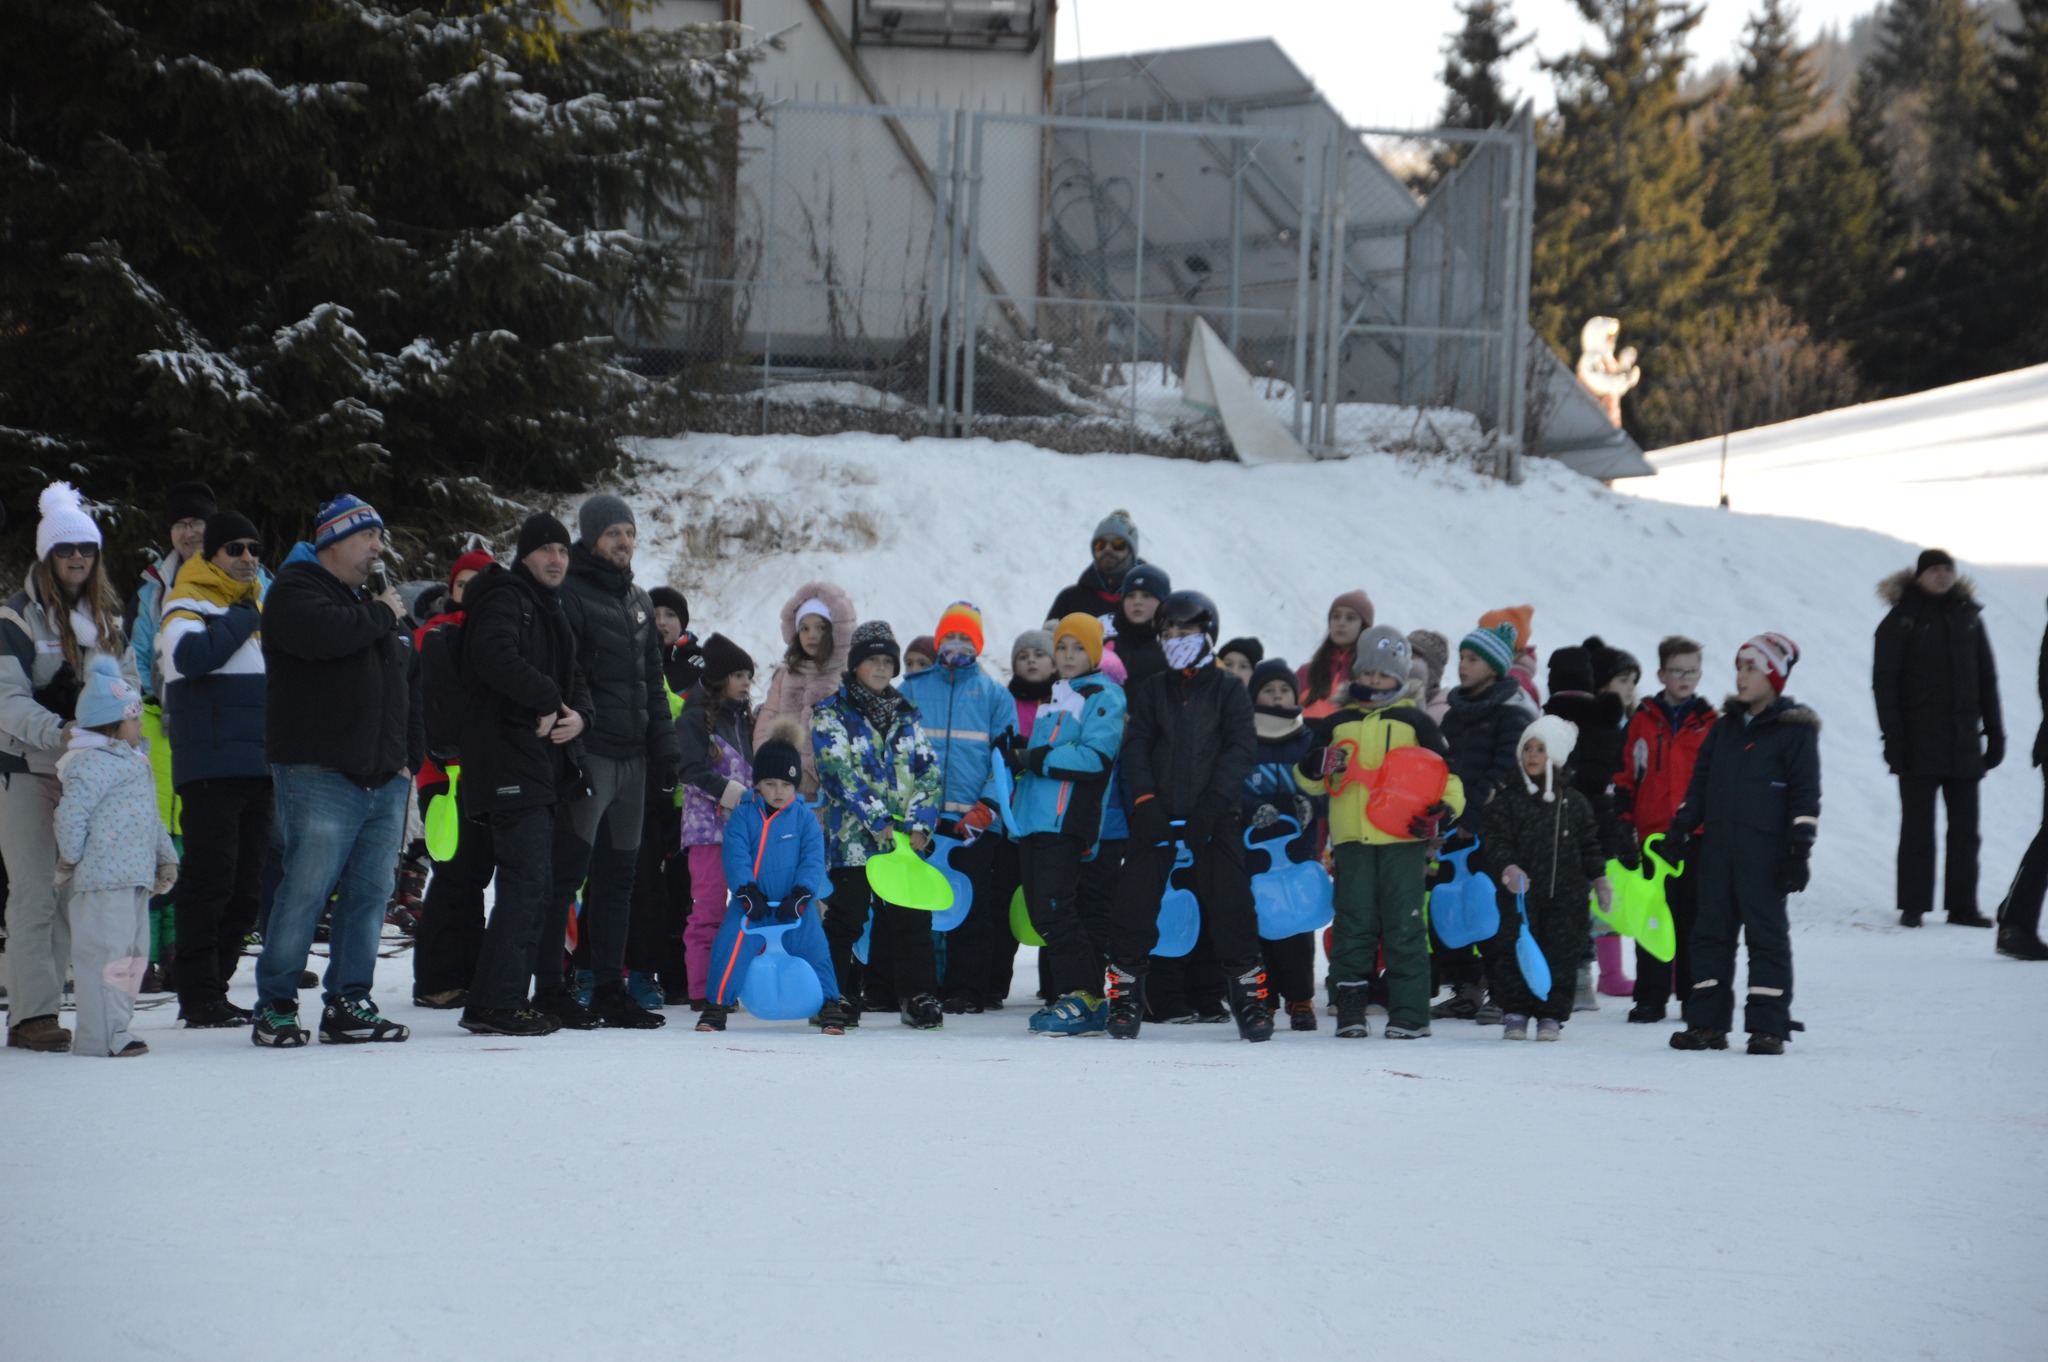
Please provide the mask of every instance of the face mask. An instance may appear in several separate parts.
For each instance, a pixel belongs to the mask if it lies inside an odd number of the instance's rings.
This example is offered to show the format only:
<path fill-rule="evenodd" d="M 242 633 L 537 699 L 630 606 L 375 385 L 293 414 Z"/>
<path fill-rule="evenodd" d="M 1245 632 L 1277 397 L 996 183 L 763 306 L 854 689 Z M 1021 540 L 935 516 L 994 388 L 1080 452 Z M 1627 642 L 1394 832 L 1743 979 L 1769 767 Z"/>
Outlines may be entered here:
<path fill-rule="evenodd" d="M 953 669 L 962 669 L 972 666 L 977 657 L 971 646 L 959 643 L 940 644 L 937 661 L 940 665 Z"/>
<path fill-rule="evenodd" d="M 1204 658 L 1208 640 L 1198 634 L 1165 640 L 1162 647 L 1168 666 L 1179 671 L 1195 666 Z"/>
<path fill-rule="evenodd" d="M 1372 688 L 1358 682 L 1352 682 L 1348 689 L 1349 697 L 1356 702 L 1369 707 L 1375 707 L 1385 704 L 1398 696 L 1404 687 L 1397 686 L 1381 689 Z"/>

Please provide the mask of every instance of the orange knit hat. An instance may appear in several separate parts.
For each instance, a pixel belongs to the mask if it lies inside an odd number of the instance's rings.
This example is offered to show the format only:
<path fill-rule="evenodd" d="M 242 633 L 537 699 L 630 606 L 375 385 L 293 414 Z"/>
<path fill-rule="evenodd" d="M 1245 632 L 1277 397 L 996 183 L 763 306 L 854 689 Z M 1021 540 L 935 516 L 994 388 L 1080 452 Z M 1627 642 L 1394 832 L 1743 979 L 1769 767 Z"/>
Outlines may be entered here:
<path fill-rule="evenodd" d="M 1488 628 L 1504 623 L 1511 625 L 1515 632 L 1514 648 L 1517 653 L 1531 647 L 1533 612 L 1533 605 L 1522 605 L 1490 611 L 1482 615 L 1479 620 L 1479 628 Z"/>
<path fill-rule="evenodd" d="M 1067 615 L 1060 619 L 1053 630 L 1055 645 L 1061 636 L 1072 636 L 1085 649 L 1093 666 L 1100 666 L 1104 648 L 1104 633 L 1102 623 L 1094 616 L 1078 612 Z"/>
<path fill-rule="evenodd" d="M 942 640 L 950 633 L 961 633 L 970 640 L 977 656 L 984 651 L 984 635 L 981 611 L 978 606 L 966 601 L 956 601 L 947 607 L 932 635 L 935 640 Z"/>

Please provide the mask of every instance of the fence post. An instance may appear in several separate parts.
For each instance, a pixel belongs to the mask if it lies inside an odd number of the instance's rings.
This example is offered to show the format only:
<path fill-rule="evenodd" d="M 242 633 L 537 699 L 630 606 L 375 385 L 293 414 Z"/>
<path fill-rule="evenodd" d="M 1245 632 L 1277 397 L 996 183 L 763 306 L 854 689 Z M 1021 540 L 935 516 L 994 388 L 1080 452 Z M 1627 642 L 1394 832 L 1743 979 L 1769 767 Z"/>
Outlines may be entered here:
<path fill-rule="evenodd" d="M 763 247 L 764 308 L 763 331 L 763 352 L 761 376 L 761 435 L 769 434 L 769 391 L 771 382 L 775 307 L 775 298 L 778 287 L 775 272 L 775 253 L 777 194 L 779 183 L 779 141 L 780 117 L 769 122 L 769 191 Z"/>
<path fill-rule="evenodd" d="M 1145 124 L 1140 121 L 1138 137 L 1138 171 L 1135 197 L 1137 206 L 1135 261 L 1132 296 L 1131 359 L 1127 376 L 1130 395 L 1130 415 L 1127 427 L 1127 452 L 1135 453 L 1138 418 L 1138 368 L 1142 327 L 1141 314 L 1145 257 L 1145 213 L 1148 179 L 1148 132 Z"/>
<path fill-rule="evenodd" d="M 1298 441 L 1304 440 L 1304 404 L 1308 382 L 1309 332 L 1311 317 L 1310 290 L 1310 266 L 1317 198 L 1308 176 L 1304 173 L 1300 223 L 1298 229 L 1293 368 L 1294 397 L 1292 419 L 1292 433 Z M 1304 138 L 1302 143 L 1303 165 L 1319 164 L 1320 147 Z"/>
<path fill-rule="evenodd" d="M 971 156 L 968 163 L 966 217 L 963 232 L 965 252 L 962 273 L 964 352 L 961 435 L 971 437 L 975 413 L 975 385 L 978 333 L 977 264 L 979 260 L 980 196 L 983 167 L 984 118 L 979 115 L 962 115 L 971 121 Z"/>
<path fill-rule="evenodd" d="M 934 119 L 939 145 L 939 163 L 932 200 L 933 208 L 924 275 L 927 305 L 926 327 L 928 336 L 926 417 L 928 434 L 943 434 L 942 386 L 942 328 L 946 325 L 945 296 L 941 283 L 943 272 L 940 263 L 940 237 L 951 230 L 945 218 L 942 196 L 935 187 L 948 182 L 956 152 L 951 140 L 946 119 Z"/>

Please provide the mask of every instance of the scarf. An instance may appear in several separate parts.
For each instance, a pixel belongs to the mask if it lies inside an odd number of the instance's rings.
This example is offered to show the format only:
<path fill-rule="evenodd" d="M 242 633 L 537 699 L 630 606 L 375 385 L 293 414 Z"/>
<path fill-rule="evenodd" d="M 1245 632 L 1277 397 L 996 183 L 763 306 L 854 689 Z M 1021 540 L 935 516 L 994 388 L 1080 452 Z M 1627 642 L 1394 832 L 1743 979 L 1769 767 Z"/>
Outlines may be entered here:
<path fill-rule="evenodd" d="M 880 691 L 870 690 L 849 672 L 845 688 L 845 692 L 850 702 L 863 717 L 878 736 L 885 735 L 897 710 L 900 694 L 892 685 Z"/>
<path fill-rule="evenodd" d="M 164 604 L 163 621 L 167 623 L 173 618 L 180 615 L 205 622 L 206 614 L 194 607 L 196 603 L 209 604 L 223 611 L 244 600 L 252 601 L 261 609 L 261 578 L 242 583 L 205 558 L 196 556 L 187 560 L 178 572 L 172 597 Z"/>
<path fill-rule="evenodd" d="M 1375 709 L 1383 706 L 1400 697 L 1406 688 L 1406 684 L 1397 684 L 1391 687 L 1380 689 L 1371 688 L 1357 682 L 1352 682 L 1348 688 L 1348 696 L 1352 701 L 1369 709 Z"/>
<path fill-rule="evenodd" d="M 1020 702 L 1043 702 L 1050 697 L 1055 682 L 1051 679 L 1034 683 L 1014 675 L 1008 684 L 1008 688 L 1014 699 Z"/>
<path fill-rule="evenodd" d="M 1300 708 L 1273 706 L 1255 706 L 1255 731 L 1261 740 L 1269 742 L 1280 741 L 1303 728 Z"/>

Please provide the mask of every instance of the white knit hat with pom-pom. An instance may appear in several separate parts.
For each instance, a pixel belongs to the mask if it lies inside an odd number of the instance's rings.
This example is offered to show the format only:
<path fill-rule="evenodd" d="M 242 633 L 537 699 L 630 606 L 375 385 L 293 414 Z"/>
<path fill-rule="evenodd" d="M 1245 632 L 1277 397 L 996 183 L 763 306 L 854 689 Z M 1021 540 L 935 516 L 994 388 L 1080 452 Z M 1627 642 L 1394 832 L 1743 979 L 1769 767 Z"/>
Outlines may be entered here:
<path fill-rule="evenodd" d="M 1578 726 L 1558 715 L 1541 715 L 1525 729 L 1516 747 L 1518 762 L 1523 749 L 1532 738 L 1543 740 L 1546 751 L 1547 763 L 1542 791 L 1546 803 L 1556 800 L 1556 776 L 1569 762 L 1579 736 Z M 1538 788 L 1523 769 L 1522 779 L 1533 794 Z"/>
<path fill-rule="evenodd" d="M 36 534 L 37 557 L 45 560 L 55 544 L 88 542 L 99 546 L 102 542 L 101 530 L 84 508 L 77 490 L 67 482 L 58 481 L 48 485 L 39 498 L 40 519 Z"/>

